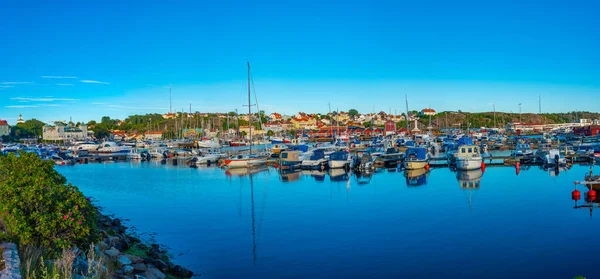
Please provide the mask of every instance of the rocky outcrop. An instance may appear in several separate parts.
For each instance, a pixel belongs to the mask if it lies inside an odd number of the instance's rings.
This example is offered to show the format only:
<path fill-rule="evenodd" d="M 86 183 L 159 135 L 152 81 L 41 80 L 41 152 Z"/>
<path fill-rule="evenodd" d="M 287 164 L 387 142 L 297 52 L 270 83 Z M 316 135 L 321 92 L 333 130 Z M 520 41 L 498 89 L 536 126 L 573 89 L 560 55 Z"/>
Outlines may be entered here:
<path fill-rule="evenodd" d="M 2 257 L 4 264 L 4 269 L 0 271 L 0 279 L 21 279 L 20 268 L 20 261 L 17 248 L 15 244 L 9 243 L 0 243 L 0 250 L 2 250 Z"/>
<path fill-rule="evenodd" d="M 171 262 L 166 250 L 157 244 L 146 245 L 141 243 L 140 239 L 126 233 L 127 229 L 118 218 L 112 219 L 106 215 L 99 214 L 98 228 L 100 229 L 102 240 L 96 244 L 94 248 L 98 254 L 103 255 L 106 259 L 106 265 L 110 262 L 113 267 L 118 268 L 114 272 L 114 278 L 120 278 L 133 279 L 137 278 L 154 279 L 164 279 L 169 275 L 176 278 L 189 278 L 193 276 L 193 272 L 179 265 L 176 265 Z M 76 269 L 82 270 L 88 266 L 82 260 L 75 263 L 80 266 Z"/>

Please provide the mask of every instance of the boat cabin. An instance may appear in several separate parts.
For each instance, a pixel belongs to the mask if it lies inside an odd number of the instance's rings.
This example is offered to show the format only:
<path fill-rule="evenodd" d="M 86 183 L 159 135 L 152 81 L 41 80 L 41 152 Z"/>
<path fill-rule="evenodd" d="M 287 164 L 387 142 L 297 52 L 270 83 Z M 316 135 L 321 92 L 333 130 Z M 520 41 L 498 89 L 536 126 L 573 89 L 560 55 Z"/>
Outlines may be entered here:
<path fill-rule="evenodd" d="M 471 145 L 473 146 L 462 146 L 458 148 L 458 152 L 457 155 L 470 155 L 468 154 L 476 155 L 480 155 L 480 148 L 477 146 Z"/>

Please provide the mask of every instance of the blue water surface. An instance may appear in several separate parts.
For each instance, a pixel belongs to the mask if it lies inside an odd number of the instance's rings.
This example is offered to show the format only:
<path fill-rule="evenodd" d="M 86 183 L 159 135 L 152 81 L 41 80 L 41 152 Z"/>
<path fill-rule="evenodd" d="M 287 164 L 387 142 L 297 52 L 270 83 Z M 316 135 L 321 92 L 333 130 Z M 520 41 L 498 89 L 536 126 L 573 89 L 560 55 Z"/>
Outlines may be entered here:
<path fill-rule="evenodd" d="M 428 174 L 410 173 L 416 177 L 405 178 L 405 172 L 383 170 L 369 177 L 343 176 L 307 172 L 284 175 L 273 169 L 260 170 L 250 175 L 239 170 L 228 173 L 219 168 L 193 168 L 160 165 L 156 163 L 102 163 L 56 168 L 108 212 L 129 220 L 126 224 L 135 227 L 138 233 L 155 233 L 155 240 L 171 248 L 177 262 L 202 274 L 203 278 L 569 278 L 579 275 L 591 276 L 596 273 L 592 246 L 593 236 L 600 233 L 600 216 L 590 217 L 589 209 L 575 209 L 571 196 L 573 181 L 582 179 L 590 166 L 575 166 L 558 174 L 535 167 L 521 170 L 519 175 L 513 167 L 487 167 L 484 173 L 455 173 L 446 168 L 432 169 Z"/>

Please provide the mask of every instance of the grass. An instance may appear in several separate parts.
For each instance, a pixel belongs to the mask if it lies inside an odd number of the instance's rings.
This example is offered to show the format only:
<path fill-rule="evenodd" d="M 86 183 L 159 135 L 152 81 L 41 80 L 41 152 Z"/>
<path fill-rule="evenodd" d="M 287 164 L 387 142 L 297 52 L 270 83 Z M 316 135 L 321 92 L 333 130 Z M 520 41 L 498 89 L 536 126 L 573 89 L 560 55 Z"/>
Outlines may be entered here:
<path fill-rule="evenodd" d="M 148 257 L 147 252 L 150 252 L 150 248 L 148 246 L 141 244 L 138 243 L 130 247 L 130 248 L 123 252 L 123 254 L 127 254 L 136 256 L 141 257 L 143 258 Z"/>

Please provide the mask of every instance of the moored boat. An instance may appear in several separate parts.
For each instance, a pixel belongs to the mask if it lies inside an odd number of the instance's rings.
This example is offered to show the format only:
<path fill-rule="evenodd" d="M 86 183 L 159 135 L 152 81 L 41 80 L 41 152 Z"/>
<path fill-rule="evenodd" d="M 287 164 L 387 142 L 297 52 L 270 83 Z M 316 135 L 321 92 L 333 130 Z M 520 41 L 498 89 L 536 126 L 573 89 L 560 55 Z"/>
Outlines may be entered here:
<path fill-rule="evenodd" d="M 409 170 L 420 169 L 425 168 L 429 160 L 429 156 L 426 148 L 418 147 L 413 147 L 406 150 L 405 155 L 404 163 L 403 164 L 405 169 Z"/>

